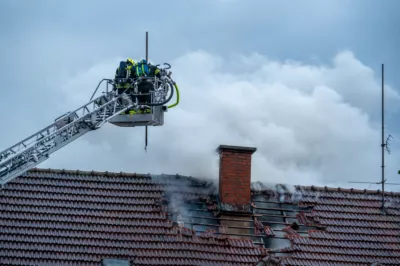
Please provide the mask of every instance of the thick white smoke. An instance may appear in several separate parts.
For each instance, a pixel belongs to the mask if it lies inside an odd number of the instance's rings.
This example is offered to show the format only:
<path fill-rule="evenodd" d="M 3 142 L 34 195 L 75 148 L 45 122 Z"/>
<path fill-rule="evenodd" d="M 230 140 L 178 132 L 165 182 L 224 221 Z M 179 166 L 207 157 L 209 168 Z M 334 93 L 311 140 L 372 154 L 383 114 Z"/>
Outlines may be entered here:
<path fill-rule="evenodd" d="M 182 56 L 172 62 L 174 77 L 181 90 L 181 103 L 166 114 L 164 127 L 149 128 L 149 146 L 146 154 L 144 150 L 144 128 L 119 128 L 108 124 L 96 132 L 91 132 L 58 152 L 41 167 L 47 167 L 105 171 L 123 171 L 158 174 L 162 173 L 218 177 L 218 158 L 215 150 L 219 144 L 254 146 L 259 149 L 253 156 L 252 181 L 259 181 L 309 185 L 321 185 L 365 188 L 369 185 L 348 184 L 348 181 L 380 181 L 380 135 L 379 122 L 370 118 L 379 117 L 380 91 L 379 75 L 363 64 L 349 51 L 337 54 L 330 65 L 309 65 L 291 61 L 277 62 L 260 55 L 238 56 L 226 59 L 199 50 Z M 120 58 L 91 67 L 88 71 L 72 77 L 62 90 L 64 105 L 60 106 L 60 113 L 78 107 L 89 99 L 100 78 L 112 78 Z M 391 147 L 392 153 L 387 160 L 388 179 L 393 180 L 397 172 L 396 161 L 399 157 L 394 141 Z M 400 97 L 392 88 L 386 87 L 388 115 L 396 111 Z"/>

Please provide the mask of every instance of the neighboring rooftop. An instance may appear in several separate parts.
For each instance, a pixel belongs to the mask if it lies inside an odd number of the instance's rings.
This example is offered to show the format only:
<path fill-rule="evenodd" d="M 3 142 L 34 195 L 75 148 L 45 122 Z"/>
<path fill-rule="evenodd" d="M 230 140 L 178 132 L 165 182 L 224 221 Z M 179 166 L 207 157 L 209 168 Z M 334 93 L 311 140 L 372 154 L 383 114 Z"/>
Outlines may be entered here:
<path fill-rule="evenodd" d="M 135 265 L 340 265 L 400 265 L 400 193 L 385 193 L 385 211 L 381 210 L 381 192 L 377 191 L 319 187 L 296 186 L 294 192 L 282 185 L 269 188 L 258 182 L 250 184 L 251 155 L 255 149 L 235 150 L 234 146 L 221 146 L 221 166 L 218 186 L 211 181 L 176 175 L 147 175 L 123 173 L 73 171 L 49 169 L 34 169 L 8 183 L 0 192 L 0 265 L 103 265 L 116 265 L 117 259 Z"/>

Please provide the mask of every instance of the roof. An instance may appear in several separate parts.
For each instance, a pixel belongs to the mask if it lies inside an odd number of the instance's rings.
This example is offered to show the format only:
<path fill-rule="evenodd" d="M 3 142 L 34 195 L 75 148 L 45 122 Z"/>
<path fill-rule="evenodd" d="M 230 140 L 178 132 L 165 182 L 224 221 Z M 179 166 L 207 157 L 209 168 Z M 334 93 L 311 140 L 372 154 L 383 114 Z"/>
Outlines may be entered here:
<path fill-rule="evenodd" d="M 386 210 L 383 214 L 380 209 L 381 197 L 378 191 L 340 189 L 297 186 L 295 191 L 289 191 L 287 187 L 279 185 L 270 189 L 257 182 L 252 187 L 253 215 L 236 219 L 225 217 L 219 211 L 219 201 L 215 185 L 211 181 L 176 175 L 148 175 L 119 173 L 34 169 L 9 183 L 0 192 L 0 264 L 14 265 L 21 264 L 50 265 L 99 265 L 103 259 L 129 259 L 132 265 L 350 265 L 371 265 L 376 262 L 385 265 L 400 265 L 400 193 L 386 193 Z"/>
<path fill-rule="evenodd" d="M 212 211 L 215 207 L 215 199 L 208 194 L 215 194 L 213 184 L 179 176 L 154 176 L 133 174 L 46 170 L 34 169 L 23 176 L 13 180 L 0 193 L 0 264 L 14 265 L 18 264 L 53 265 L 99 265 L 102 259 L 112 258 L 132 260 L 132 265 L 250 265 L 266 255 L 266 249 L 257 247 L 249 240 L 234 239 L 222 234 L 215 235 L 211 232 L 197 233 L 187 228 L 193 225 L 188 223 L 181 226 L 181 222 L 190 220 L 201 225 L 204 217 L 212 224 L 218 224 L 218 219 L 215 219 Z"/>
<path fill-rule="evenodd" d="M 280 194 L 278 187 L 274 190 L 261 188 L 253 192 L 253 198 L 259 208 L 255 209 L 255 213 L 263 213 L 263 226 L 269 226 L 274 227 L 275 235 L 284 235 L 289 239 L 285 249 L 282 245 L 277 248 L 282 248 L 275 254 L 281 257 L 280 261 L 281 265 L 341 265 L 345 266 L 366 265 L 400 265 L 400 193 L 385 193 L 385 211 L 381 211 L 382 193 L 378 190 L 361 190 L 323 187 L 313 187 L 297 186 L 294 194 L 282 189 Z M 272 208 L 280 209 L 281 217 L 272 218 L 278 211 L 274 215 Z M 280 219 L 286 219 L 286 224 L 273 224 Z"/>

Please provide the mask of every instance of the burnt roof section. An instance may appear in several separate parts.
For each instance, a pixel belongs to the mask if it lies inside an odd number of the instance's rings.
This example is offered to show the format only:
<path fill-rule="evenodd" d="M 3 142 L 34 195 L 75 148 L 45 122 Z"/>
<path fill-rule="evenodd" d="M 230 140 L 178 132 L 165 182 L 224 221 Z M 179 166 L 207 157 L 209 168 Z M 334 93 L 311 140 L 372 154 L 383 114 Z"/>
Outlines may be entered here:
<path fill-rule="evenodd" d="M 286 243 L 277 242 L 277 239 L 268 239 L 264 242 L 270 241 L 267 247 L 276 249 L 271 251 L 280 261 L 281 265 L 350 265 L 355 266 L 360 265 L 381 265 L 399 265 L 400 259 L 400 193 L 387 192 L 385 199 L 386 212 L 381 212 L 381 191 L 320 187 L 314 187 L 296 186 L 293 192 L 281 185 L 269 189 L 261 188 L 260 184 L 253 186 L 257 188 L 253 192 L 254 209 L 256 214 L 263 214 L 263 219 L 259 219 L 262 223 L 261 227 L 268 228 L 268 233 L 286 237 Z"/>

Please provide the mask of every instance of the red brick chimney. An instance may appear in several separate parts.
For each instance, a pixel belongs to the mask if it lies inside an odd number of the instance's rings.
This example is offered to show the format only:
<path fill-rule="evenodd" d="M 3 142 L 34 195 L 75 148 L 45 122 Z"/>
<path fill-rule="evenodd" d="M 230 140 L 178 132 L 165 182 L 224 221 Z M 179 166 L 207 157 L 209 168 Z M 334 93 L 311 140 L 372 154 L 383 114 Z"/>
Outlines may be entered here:
<path fill-rule="evenodd" d="M 256 148 L 248 147 L 231 146 L 225 145 L 220 145 L 217 150 L 220 155 L 219 184 L 219 194 L 221 207 L 221 211 L 226 212 L 238 212 L 251 213 L 251 161 L 252 155 L 256 150 Z"/>

